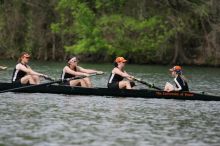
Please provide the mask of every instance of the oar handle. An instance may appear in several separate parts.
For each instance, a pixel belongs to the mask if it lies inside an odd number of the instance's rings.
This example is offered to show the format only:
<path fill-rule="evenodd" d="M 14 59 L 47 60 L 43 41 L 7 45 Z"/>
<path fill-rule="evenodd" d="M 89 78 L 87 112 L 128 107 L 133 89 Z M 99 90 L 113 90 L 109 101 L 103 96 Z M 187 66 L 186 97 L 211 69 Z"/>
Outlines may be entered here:
<path fill-rule="evenodd" d="M 90 76 L 86 76 L 82 75 L 84 76 L 80 76 L 69 78 L 64 79 L 61 81 L 69 81 L 78 79 L 82 79 L 88 77 L 90 77 L 98 75 L 103 75 L 105 73 L 103 72 L 101 73 L 95 73 L 88 75 Z"/>
<path fill-rule="evenodd" d="M 55 79 L 48 76 L 42 76 L 45 80 L 54 81 L 55 81 Z"/>

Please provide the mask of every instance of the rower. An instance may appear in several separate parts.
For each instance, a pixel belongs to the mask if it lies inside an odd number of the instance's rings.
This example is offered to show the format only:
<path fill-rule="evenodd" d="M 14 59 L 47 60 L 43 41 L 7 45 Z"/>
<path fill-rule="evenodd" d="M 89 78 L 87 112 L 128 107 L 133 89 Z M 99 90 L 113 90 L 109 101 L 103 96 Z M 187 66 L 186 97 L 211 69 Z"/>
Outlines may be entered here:
<path fill-rule="evenodd" d="M 135 85 L 133 81 L 132 81 L 134 77 L 128 74 L 124 69 L 125 65 L 127 61 L 127 60 L 122 57 L 117 57 L 114 62 L 115 67 L 113 69 L 109 78 L 107 86 L 109 87 L 107 88 L 122 89 L 130 89 Z M 129 80 L 124 80 L 124 79 L 128 79 Z"/>
<path fill-rule="evenodd" d="M 174 78 L 175 85 L 174 87 L 171 83 L 167 82 L 165 86 L 164 91 L 170 92 L 171 91 L 189 91 L 188 86 L 188 84 L 185 78 L 182 74 L 182 68 L 179 66 L 174 66 L 174 67 L 170 69 L 171 73 L 171 74 Z"/>
<path fill-rule="evenodd" d="M 66 66 L 64 67 L 61 75 L 61 79 L 63 80 L 68 78 L 72 78 L 78 76 L 86 76 L 85 78 L 81 79 L 71 80 L 63 83 L 64 85 L 77 86 L 86 87 L 91 88 L 92 86 L 91 79 L 90 81 L 89 75 L 92 74 L 104 74 L 102 73 L 104 72 L 90 69 L 85 69 L 79 66 L 78 67 L 79 60 L 75 57 L 71 57 L 66 61 L 68 61 Z"/>
<path fill-rule="evenodd" d="M 18 64 L 16 65 L 14 70 L 13 73 L 12 79 L 12 83 L 25 84 L 39 84 L 40 82 L 40 78 L 38 77 L 46 77 L 48 76 L 34 71 L 33 71 L 28 64 L 30 57 L 30 55 L 26 52 L 22 52 L 18 60 Z"/>

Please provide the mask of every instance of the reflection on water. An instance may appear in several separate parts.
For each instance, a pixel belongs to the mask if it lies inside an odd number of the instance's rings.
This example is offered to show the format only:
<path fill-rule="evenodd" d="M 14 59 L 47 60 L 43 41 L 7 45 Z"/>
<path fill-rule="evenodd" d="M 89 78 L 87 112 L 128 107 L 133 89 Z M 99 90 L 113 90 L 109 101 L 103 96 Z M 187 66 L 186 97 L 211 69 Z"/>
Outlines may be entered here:
<path fill-rule="evenodd" d="M 219 145 L 220 141 L 220 127 L 219 123 L 220 119 L 220 102 L 190 101 L 183 101 L 159 99 L 125 98 L 98 97 L 96 96 L 75 96 L 48 94 L 25 94 L 5 93 L 0 95 L 0 145 L 14 145 L 23 146 L 27 145 L 42 146 L 68 146 L 72 145 L 93 146 L 116 146 L 120 145 L 133 146 L 159 146 L 157 145 L 170 146 L 172 145 L 181 146 L 189 145 L 202 146 Z M 208 91 L 213 94 L 219 95 L 218 91 L 220 86 L 219 75 L 220 71 L 219 68 L 195 68 L 185 67 L 185 74 L 189 76 L 189 80 L 191 88 L 196 91 Z M 167 67 L 161 66 L 136 66 L 132 65 L 127 67 L 127 71 L 136 76 L 141 77 L 147 81 L 152 82 L 160 86 L 168 80 L 173 81 L 168 75 Z M 63 64 L 59 63 L 48 62 L 48 63 L 33 64 L 32 68 L 55 77 L 59 77 Z M 110 75 L 106 74 L 102 76 L 97 76 L 92 78 L 94 86 L 106 86 L 106 81 Z M 14 65 L 9 64 L 9 70 L 0 73 L 0 81 L 8 82 Z M 84 67 L 96 68 L 108 72 L 111 70 L 112 65 L 99 65 L 83 64 Z M 146 88 L 143 86 L 137 86 L 140 88 Z"/>

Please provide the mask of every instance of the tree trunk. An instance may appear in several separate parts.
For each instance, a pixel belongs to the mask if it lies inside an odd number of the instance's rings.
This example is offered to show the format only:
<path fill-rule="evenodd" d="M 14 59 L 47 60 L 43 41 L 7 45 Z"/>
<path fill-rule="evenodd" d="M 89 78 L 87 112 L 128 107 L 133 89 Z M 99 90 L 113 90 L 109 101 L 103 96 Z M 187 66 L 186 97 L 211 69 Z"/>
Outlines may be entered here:
<path fill-rule="evenodd" d="M 53 34 L 52 39 L 52 59 L 55 60 L 56 56 L 56 38 L 55 34 Z"/>
<path fill-rule="evenodd" d="M 175 37 L 174 53 L 173 60 L 172 58 L 171 64 L 180 64 L 178 65 L 183 64 L 189 64 L 191 63 L 190 59 L 186 56 L 186 53 L 183 47 L 182 40 L 182 35 L 180 33 L 176 32 Z"/>
<path fill-rule="evenodd" d="M 45 49 L 44 54 L 44 61 L 47 61 L 48 59 L 48 53 L 47 49 Z"/>
<path fill-rule="evenodd" d="M 180 43 L 179 40 L 179 34 L 180 33 L 176 32 L 175 37 L 174 50 L 174 54 L 173 58 L 171 62 L 171 64 L 176 64 L 177 62 L 178 55 L 179 53 L 178 54 L 180 44 L 178 43 Z"/>

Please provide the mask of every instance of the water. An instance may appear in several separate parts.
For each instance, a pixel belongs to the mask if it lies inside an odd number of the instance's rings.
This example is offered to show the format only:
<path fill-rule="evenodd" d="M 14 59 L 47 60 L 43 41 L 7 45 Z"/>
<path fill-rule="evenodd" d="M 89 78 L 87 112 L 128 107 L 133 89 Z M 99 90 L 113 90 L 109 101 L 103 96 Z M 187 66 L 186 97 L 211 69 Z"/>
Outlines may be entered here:
<path fill-rule="evenodd" d="M 156 146 L 160 145 L 165 146 L 183 146 L 187 145 L 192 146 L 202 146 L 219 145 L 220 141 L 220 102 L 190 101 L 185 101 L 158 99 L 126 98 L 117 98 L 93 96 L 77 96 L 46 94 L 25 94 L 6 93 L 0 95 L 0 145 L 15 146 L 27 146 L 31 145 L 36 146 L 72 146 L 70 145 L 92 146 Z M 191 89 L 198 92 L 203 91 L 216 95 L 218 95 L 220 84 L 219 78 L 220 68 L 184 67 L 186 76 L 188 76 Z M 142 78 L 146 81 L 154 83 L 162 88 L 166 81 L 172 81 L 172 78 L 168 76 L 167 66 L 146 66 L 128 65 L 126 70 L 136 76 Z M 32 68 L 52 76 L 58 78 L 60 74 L 60 69 L 65 64 L 50 62 L 44 62 L 36 63 L 31 64 Z M 0 72 L 0 81 L 8 82 L 13 68 L 13 62 L 2 62 L 9 66 L 9 70 Z M 106 81 L 108 78 L 109 74 L 92 77 L 93 85 L 99 87 L 106 86 Z M 83 67 L 95 68 L 108 72 L 111 70 L 112 66 L 108 64 L 95 65 L 93 64 L 82 64 Z M 147 88 L 144 86 L 140 85 L 136 88 Z"/>

